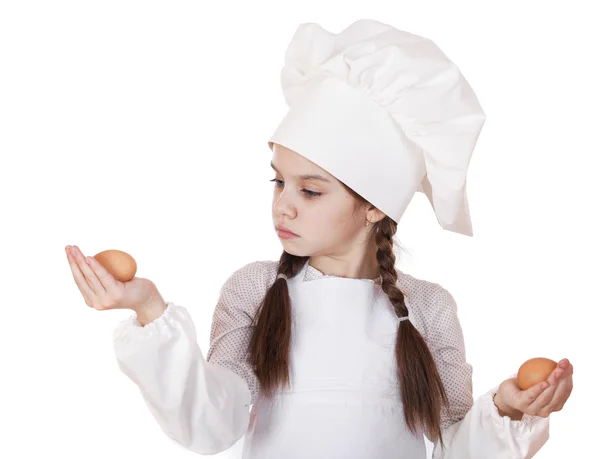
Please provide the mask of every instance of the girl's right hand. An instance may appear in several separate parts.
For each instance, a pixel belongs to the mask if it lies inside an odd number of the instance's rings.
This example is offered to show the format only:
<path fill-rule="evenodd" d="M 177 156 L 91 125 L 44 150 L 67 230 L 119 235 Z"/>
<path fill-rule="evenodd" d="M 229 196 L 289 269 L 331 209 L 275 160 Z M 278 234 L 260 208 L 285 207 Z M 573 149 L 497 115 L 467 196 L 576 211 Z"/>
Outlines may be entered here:
<path fill-rule="evenodd" d="M 120 309 L 131 309 L 139 313 L 162 297 L 153 282 L 147 279 L 135 277 L 131 280 L 124 283 L 117 280 L 93 257 L 89 257 L 89 261 L 76 246 L 67 246 L 66 251 L 74 279 L 88 306 L 97 310 Z"/>

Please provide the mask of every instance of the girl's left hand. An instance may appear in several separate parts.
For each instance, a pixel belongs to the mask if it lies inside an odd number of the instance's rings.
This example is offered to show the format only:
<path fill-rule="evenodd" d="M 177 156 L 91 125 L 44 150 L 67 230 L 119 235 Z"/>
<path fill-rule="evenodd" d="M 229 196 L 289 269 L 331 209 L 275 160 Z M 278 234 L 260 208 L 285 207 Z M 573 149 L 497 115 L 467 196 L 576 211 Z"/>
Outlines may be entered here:
<path fill-rule="evenodd" d="M 506 412 L 520 412 L 525 414 L 547 418 L 551 412 L 560 411 L 568 399 L 572 391 L 573 385 L 572 374 L 573 376 L 573 367 L 567 358 L 559 361 L 557 367 L 550 375 L 547 380 L 533 386 L 526 390 L 522 390 L 519 386 L 516 378 L 510 378 L 502 382 L 498 389 L 496 397 L 496 402 L 500 409 Z"/>

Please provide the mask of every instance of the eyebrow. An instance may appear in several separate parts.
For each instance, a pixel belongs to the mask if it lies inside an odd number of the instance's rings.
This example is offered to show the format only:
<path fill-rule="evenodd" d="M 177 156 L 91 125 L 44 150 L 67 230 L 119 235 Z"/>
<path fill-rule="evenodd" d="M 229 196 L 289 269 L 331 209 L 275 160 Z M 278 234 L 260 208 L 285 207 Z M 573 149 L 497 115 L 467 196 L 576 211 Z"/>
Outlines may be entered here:
<path fill-rule="evenodd" d="M 298 178 L 302 180 L 318 180 L 330 183 L 331 181 L 327 178 L 321 175 L 315 174 L 307 174 L 303 175 L 299 175 L 295 177 Z M 273 169 L 278 172 L 280 171 L 275 167 L 273 163 L 271 162 L 270 164 Z"/>

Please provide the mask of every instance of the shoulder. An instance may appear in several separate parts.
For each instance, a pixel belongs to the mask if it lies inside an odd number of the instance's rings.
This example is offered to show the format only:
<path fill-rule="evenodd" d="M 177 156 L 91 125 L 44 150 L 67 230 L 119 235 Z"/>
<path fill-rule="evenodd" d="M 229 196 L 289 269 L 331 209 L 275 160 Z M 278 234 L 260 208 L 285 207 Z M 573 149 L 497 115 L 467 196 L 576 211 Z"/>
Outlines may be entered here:
<path fill-rule="evenodd" d="M 426 329 L 437 328 L 446 326 L 451 322 L 457 321 L 457 304 L 452 294 L 445 287 L 438 283 L 419 278 L 400 271 L 398 273 L 398 286 L 403 292 L 408 300 L 408 306 L 413 314 L 424 324 Z"/>
<path fill-rule="evenodd" d="M 222 299 L 227 297 L 239 304 L 250 305 L 255 305 L 263 299 L 267 291 L 273 283 L 277 274 L 278 262 L 270 260 L 261 260 L 248 263 L 238 268 L 230 275 L 222 286 L 220 294 Z"/>
<path fill-rule="evenodd" d="M 415 306 L 428 309 L 435 308 L 442 306 L 456 308 L 456 304 L 450 292 L 444 287 L 441 284 L 416 277 L 398 270 L 398 287 L 407 295 L 412 299 Z"/>
<path fill-rule="evenodd" d="M 225 286 L 233 286 L 237 287 L 250 286 L 263 286 L 267 288 L 274 282 L 277 273 L 278 265 L 278 261 L 266 260 L 260 260 L 248 263 L 236 269 L 229 277 L 225 283 Z"/>

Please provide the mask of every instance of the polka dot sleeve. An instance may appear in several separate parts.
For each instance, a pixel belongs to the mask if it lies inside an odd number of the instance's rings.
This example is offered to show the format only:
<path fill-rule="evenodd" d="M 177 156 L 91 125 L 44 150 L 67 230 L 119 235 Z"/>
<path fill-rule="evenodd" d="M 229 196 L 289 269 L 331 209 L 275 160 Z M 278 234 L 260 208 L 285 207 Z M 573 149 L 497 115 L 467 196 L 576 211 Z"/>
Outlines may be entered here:
<path fill-rule="evenodd" d="M 277 263 L 273 261 L 257 261 L 248 264 L 234 272 L 224 284 L 221 289 L 218 301 L 213 316 L 210 337 L 210 345 L 207 355 L 207 361 L 217 364 L 232 371 L 247 381 L 251 394 L 251 404 L 255 402 L 259 389 L 259 384 L 249 362 L 247 352 L 252 330 L 252 320 L 269 287 L 273 284 L 276 276 Z"/>
<path fill-rule="evenodd" d="M 428 287 L 421 292 L 429 297 L 426 301 L 423 297 L 418 307 L 423 313 L 426 330 L 425 337 L 437 367 L 449 400 L 449 410 L 443 409 L 441 415 L 441 424 L 445 444 L 451 446 L 446 454 L 441 453 L 439 442 L 434 443 L 433 459 L 452 457 L 470 458 L 484 457 L 531 457 L 539 450 L 549 437 L 548 419 L 525 415 L 522 420 L 512 420 L 507 416 L 501 417 L 492 400 L 492 395 L 497 386 L 473 401 L 472 367 L 466 360 L 465 342 L 458 316 L 457 305 L 451 294 L 438 284 L 424 283 Z M 427 438 L 432 441 L 427 433 Z"/>
<path fill-rule="evenodd" d="M 442 412 L 441 419 L 442 430 L 463 419 L 474 404 L 472 378 L 473 369 L 471 364 L 467 363 L 464 337 L 457 313 L 457 305 L 452 295 L 445 289 L 437 284 L 432 284 L 433 292 L 431 293 L 432 303 L 430 315 L 428 321 L 428 332 L 427 339 L 449 400 L 449 410 Z"/>

